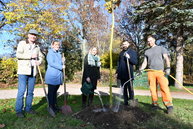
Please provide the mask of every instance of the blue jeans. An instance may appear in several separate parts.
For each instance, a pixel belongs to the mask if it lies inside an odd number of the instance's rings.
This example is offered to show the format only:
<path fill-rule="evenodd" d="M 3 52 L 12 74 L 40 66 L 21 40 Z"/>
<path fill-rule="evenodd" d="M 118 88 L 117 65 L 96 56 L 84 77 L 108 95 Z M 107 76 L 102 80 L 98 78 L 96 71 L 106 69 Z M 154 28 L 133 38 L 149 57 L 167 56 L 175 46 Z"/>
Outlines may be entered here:
<path fill-rule="evenodd" d="M 34 88 L 36 79 L 34 76 L 30 75 L 19 75 L 18 78 L 18 90 L 16 102 L 16 106 L 15 107 L 16 113 L 21 113 L 23 109 L 24 105 L 24 95 L 27 88 L 26 98 L 25 105 L 25 111 L 28 112 L 31 110 L 32 105 Z"/>

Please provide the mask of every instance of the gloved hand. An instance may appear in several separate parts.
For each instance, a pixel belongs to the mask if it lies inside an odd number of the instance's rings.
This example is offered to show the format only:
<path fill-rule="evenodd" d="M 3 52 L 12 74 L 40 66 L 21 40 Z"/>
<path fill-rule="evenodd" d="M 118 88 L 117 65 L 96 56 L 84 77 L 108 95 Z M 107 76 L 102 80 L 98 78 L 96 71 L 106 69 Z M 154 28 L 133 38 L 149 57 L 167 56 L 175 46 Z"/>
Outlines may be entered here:
<path fill-rule="evenodd" d="M 142 75 L 142 70 L 137 70 L 136 72 L 136 76 L 138 76 Z"/>
<path fill-rule="evenodd" d="M 167 67 L 165 70 L 165 73 L 168 77 L 170 74 L 170 67 Z"/>
<path fill-rule="evenodd" d="M 125 52 L 124 55 L 126 58 L 130 59 L 130 55 L 129 54 Z"/>

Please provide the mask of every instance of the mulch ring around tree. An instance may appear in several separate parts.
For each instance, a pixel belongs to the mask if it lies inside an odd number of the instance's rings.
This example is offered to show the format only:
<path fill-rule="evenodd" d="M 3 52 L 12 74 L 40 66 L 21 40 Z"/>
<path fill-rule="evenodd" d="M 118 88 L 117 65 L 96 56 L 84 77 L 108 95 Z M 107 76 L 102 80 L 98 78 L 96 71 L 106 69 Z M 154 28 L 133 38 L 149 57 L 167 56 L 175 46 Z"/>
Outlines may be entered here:
<path fill-rule="evenodd" d="M 92 106 L 85 109 L 75 115 L 76 118 L 84 121 L 87 123 L 92 123 L 96 128 L 97 129 L 132 129 L 139 128 L 139 126 L 143 124 L 146 121 L 150 119 L 151 119 L 151 114 L 149 114 L 138 107 L 134 107 L 124 106 L 121 105 L 118 112 L 115 112 L 106 107 L 105 106 L 105 110 L 100 110 L 101 107 L 99 106 Z"/>

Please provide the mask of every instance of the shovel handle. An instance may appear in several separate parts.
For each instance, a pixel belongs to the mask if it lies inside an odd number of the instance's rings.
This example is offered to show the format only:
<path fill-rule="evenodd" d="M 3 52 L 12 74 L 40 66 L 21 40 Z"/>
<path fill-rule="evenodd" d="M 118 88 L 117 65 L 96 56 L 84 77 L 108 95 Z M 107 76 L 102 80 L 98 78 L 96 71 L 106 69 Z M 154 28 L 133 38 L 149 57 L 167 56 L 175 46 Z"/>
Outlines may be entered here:
<path fill-rule="evenodd" d="M 64 63 L 63 66 L 64 64 L 63 71 L 63 80 L 64 94 L 64 105 L 67 105 L 67 96 L 66 87 L 65 74 L 65 61 L 63 63 Z M 63 54 L 62 52 L 62 58 L 65 60 L 64 52 Z"/>
<path fill-rule="evenodd" d="M 130 68 L 129 59 L 127 57 L 127 65 L 128 69 L 129 79 L 131 79 L 131 73 Z M 130 82 L 130 86 L 133 91 L 133 86 L 131 80 Z"/>
<path fill-rule="evenodd" d="M 43 88 L 47 102 L 48 102 L 48 106 L 49 104 L 49 102 L 46 90 L 45 86 L 42 75 L 40 69 L 39 65 L 37 65 L 38 72 L 40 76 L 41 82 L 43 86 Z"/>

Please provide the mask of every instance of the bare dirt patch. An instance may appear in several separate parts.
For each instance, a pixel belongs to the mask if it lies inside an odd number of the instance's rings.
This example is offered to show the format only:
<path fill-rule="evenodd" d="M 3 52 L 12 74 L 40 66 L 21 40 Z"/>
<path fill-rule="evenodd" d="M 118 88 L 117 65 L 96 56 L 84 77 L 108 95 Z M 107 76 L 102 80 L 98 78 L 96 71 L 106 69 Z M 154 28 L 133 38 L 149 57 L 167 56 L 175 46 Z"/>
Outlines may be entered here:
<path fill-rule="evenodd" d="M 138 107 L 120 106 L 120 108 L 119 112 L 115 112 L 106 108 L 108 110 L 104 112 L 103 111 L 99 112 L 95 112 L 95 111 L 98 107 L 99 110 L 99 107 L 95 106 L 91 106 L 78 113 L 75 117 L 84 121 L 88 123 L 92 123 L 96 128 L 97 129 L 133 129 L 137 128 L 144 129 L 146 129 L 141 126 L 144 122 L 150 119 L 151 119 L 151 114 L 146 112 L 145 112 Z"/>

